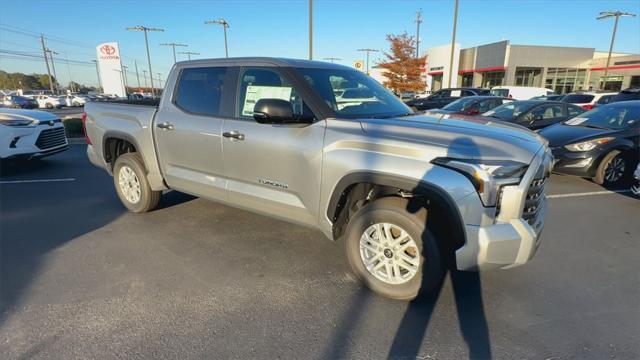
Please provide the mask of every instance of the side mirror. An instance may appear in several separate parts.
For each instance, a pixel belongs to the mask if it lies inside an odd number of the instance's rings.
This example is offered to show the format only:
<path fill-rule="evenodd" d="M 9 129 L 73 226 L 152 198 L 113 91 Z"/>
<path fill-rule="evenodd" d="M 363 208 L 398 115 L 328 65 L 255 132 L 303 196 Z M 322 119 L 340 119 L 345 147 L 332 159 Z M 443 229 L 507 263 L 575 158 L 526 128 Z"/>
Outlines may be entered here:
<path fill-rule="evenodd" d="M 259 123 L 272 124 L 295 123 L 300 122 L 296 119 L 294 119 L 292 104 L 288 101 L 274 98 L 265 98 L 257 101 L 254 107 L 253 118 Z"/>

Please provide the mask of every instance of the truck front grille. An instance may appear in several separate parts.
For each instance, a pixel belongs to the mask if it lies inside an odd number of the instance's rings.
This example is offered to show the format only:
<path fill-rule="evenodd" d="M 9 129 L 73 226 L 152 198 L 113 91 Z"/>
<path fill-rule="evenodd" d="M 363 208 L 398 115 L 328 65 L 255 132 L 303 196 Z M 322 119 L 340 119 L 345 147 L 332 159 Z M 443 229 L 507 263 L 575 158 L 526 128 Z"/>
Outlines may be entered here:
<path fill-rule="evenodd" d="M 59 127 L 55 128 L 47 129 L 41 132 L 36 142 L 36 146 L 40 149 L 44 150 L 60 146 L 67 144 L 67 141 L 65 133 L 64 127 Z"/>
<path fill-rule="evenodd" d="M 537 170 L 533 180 L 529 186 L 525 200 L 525 203 L 523 209 L 522 218 L 530 224 L 533 225 L 536 219 L 540 208 L 543 201 L 545 201 L 545 187 L 550 176 L 553 163 L 553 158 L 548 151 L 544 159 Z"/>

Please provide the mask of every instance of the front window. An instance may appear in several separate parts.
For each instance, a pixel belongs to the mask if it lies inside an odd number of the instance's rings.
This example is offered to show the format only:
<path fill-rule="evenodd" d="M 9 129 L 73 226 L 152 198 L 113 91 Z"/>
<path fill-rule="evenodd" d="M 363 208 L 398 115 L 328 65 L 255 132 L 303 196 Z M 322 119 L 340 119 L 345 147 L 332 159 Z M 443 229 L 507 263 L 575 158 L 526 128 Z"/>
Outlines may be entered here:
<path fill-rule="evenodd" d="M 328 106 L 332 108 L 339 117 L 350 118 L 373 117 L 389 117 L 405 115 L 413 112 L 391 92 L 370 77 L 357 70 L 317 68 L 294 68 L 320 96 Z"/>
<path fill-rule="evenodd" d="M 613 106 L 609 105 L 593 109 L 565 122 L 566 125 L 586 127 L 613 130 L 624 130 L 640 123 L 640 107 L 636 106 Z"/>
<path fill-rule="evenodd" d="M 512 120 L 524 113 L 537 104 L 534 102 L 520 101 L 522 102 L 513 102 L 501 105 L 481 115 L 489 117 L 494 117 L 503 120 Z"/>
<path fill-rule="evenodd" d="M 509 95 L 509 89 L 493 89 L 489 92 L 493 95 L 496 96 L 503 97 L 507 98 Z"/>

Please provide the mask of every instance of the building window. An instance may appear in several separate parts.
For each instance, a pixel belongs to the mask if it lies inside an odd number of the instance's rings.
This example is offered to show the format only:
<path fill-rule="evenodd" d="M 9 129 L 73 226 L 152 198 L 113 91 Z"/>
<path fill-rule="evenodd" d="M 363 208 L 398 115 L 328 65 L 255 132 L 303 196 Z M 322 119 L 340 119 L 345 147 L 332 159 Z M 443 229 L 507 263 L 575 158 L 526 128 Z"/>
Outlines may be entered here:
<path fill-rule="evenodd" d="M 542 68 L 527 68 L 519 67 L 516 68 L 515 81 L 515 85 L 519 86 L 540 87 L 542 83 Z"/>
<path fill-rule="evenodd" d="M 586 79 L 587 71 L 586 69 L 570 68 L 547 68 L 547 76 L 545 84 L 545 87 L 552 90 L 558 94 L 563 94 L 586 89 Z"/>
<path fill-rule="evenodd" d="M 491 88 L 495 86 L 498 86 L 503 85 L 505 73 L 504 71 L 494 71 L 490 72 L 487 72 L 483 73 L 482 78 L 482 87 L 487 88 Z"/>
<path fill-rule="evenodd" d="M 630 82 L 629 87 L 633 88 L 638 87 L 640 87 L 640 76 L 632 76 Z"/>
<path fill-rule="evenodd" d="M 432 92 L 438 90 L 442 88 L 443 76 L 442 74 L 438 74 L 436 75 L 432 75 L 432 86 L 431 90 Z"/>
<path fill-rule="evenodd" d="M 466 73 L 461 75 L 461 87 L 473 87 L 473 73 Z"/>

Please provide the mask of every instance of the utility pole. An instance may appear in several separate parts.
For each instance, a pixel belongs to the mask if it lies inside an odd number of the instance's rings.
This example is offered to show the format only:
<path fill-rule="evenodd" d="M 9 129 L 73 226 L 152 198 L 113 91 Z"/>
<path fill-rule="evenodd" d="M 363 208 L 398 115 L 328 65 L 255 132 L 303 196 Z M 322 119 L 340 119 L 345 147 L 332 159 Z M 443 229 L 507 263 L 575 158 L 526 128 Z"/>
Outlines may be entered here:
<path fill-rule="evenodd" d="M 138 69 L 137 64 L 137 60 L 134 60 L 134 64 L 136 73 L 137 83 L 137 87 L 140 88 L 140 82 Z"/>
<path fill-rule="evenodd" d="M 420 35 L 420 24 L 423 22 L 422 11 L 420 8 L 416 13 L 416 19 L 415 21 L 417 25 L 416 34 L 416 58 L 420 57 L 419 51 Z"/>
<path fill-rule="evenodd" d="M 159 86 L 161 90 L 162 88 L 162 82 L 161 73 L 156 73 L 158 74 Z"/>
<path fill-rule="evenodd" d="M 360 49 L 357 49 L 357 51 L 364 52 L 366 52 L 366 74 L 369 75 L 369 56 L 370 52 L 379 52 L 379 50 L 368 48 L 364 48 Z"/>
<path fill-rule="evenodd" d="M 188 56 L 188 60 L 191 60 L 191 55 L 200 55 L 200 53 L 196 52 L 192 52 L 189 51 L 185 52 L 178 52 L 178 54 L 183 54 Z"/>
<path fill-rule="evenodd" d="M 453 21 L 453 26 L 452 37 L 450 57 L 449 68 L 448 85 L 449 89 L 451 87 L 452 77 L 452 71 L 453 63 L 455 48 L 455 43 L 457 23 L 458 10 L 459 0 L 455 0 L 454 16 Z"/>
<path fill-rule="evenodd" d="M 338 61 L 343 59 L 335 57 L 334 57 L 325 57 L 327 58 L 323 58 L 323 60 L 327 61 L 331 61 L 329 62 L 334 63 L 334 61 Z"/>
<path fill-rule="evenodd" d="M 615 19 L 613 31 L 609 50 L 606 65 L 601 89 L 605 89 L 608 75 L 608 71 L 610 64 L 611 56 L 616 34 L 617 30 L 618 22 L 620 17 L 635 17 L 636 14 L 626 12 L 616 11 L 614 12 L 600 12 L 597 20 L 603 19 L 611 17 L 615 17 Z"/>
<path fill-rule="evenodd" d="M 58 79 L 57 77 L 53 55 L 58 55 L 58 53 L 47 48 L 46 51 L 48 53 L 51 60 L 51 64 L 54 78 L 54 86 L 56 90 L 56 94 L 59 94 L 60 92 Z"/>
<path fill-rule="evenodd" d="M 69 61 L 68 53 L 65 51 L 66 64 L 67 66 L 70 85 L 71 91 L 72 92 L 74 93 L 77 92 L 75 88 L 74 82 L 73 82 L 70 68 Z"/>
<path fill-rule="evenodd" d="M 47 56 L 47 52 L 44 40 L 44 37 L 42 33 L 40 37 L 42 48 L 43 54 L 47 70 L 48 77 L 49 81 L 50 90 L 53 95 L 54 91 L 53 83 L 52 79 L 49 65 Z"/>
<path fill-rule="evenodd" d="M 153 31 L 164 32 L 164 30 L 159 28 L 150 28 L 143 26 L 138 26 L 134 27 L 129 27 L 125 29 L 127 30 L 140 31 L 144 31 L 145 42 L 149 69 L 149 73 L 152 74 L 152 69 L 150 57 L 150 52 L 148 42 L 148 33 L 149 31 Z M 152 75 L 151 78 L 151 87 L 152 97 L 154 97 L 155 96 L 153 80 Z"/>
<path fill-rule="evenodd" d="M 96 60 L 92 60 L 92 62 L 94 62 L 96 66 L 96 71 L 98 82 L 99 88 L 100 88 L 102 92 L 104 92 L 104 88 L 103 90 L 100 77 L 99 67 L 98 66 L 98 61 Z"/>
<path fill-rule="evenodd" d="M 128 89 L 128 78 L 127 80 L 126 70 L 128 67 L 124 65 L 121 65 L 121 69 L 123 76 L 124 86 L 125 92 L 125 96 L 129 95 L 128 94 L 127 87 Z"/>
<path fill-rule="evenodd" d="M 143 77 L 144 81 L 145 89 L 148 89 L 146 77 L 147 70 L 142 70 L 143 72 Z"/>
<path fill-rule="evenodd" d="M 176 58 L 176 54 L 175 47 L 177 46 L 182 47 L 186 47 L 189 45 L 178 43 L 163 43 L 159 45 L 162 46 L 171 46 L 173 51 L 173 55 L 174 63 L 178 62 L 177 61 Z"/>
<path fill-rule="evenodd" d="M 309 48 L 308 50 L 309 52 L 308 57 L 309 55 L 309 60 L 313 60 L 313 1 L 309 0 L 308 10 L 309 12 L 309 29 L 308 33 L 309 37 Z"/>
<path fill-rule="evenodd" d="M 205 25 L 217 24 L 223 26 L 224 38 L 225 57 L 228 58 L 227 36 L 227 28 L 229 28 L 229 24 L 228 23 L 225 19 L 221 18 L 217 20 L 213 20 L 205 21 Z"/>

